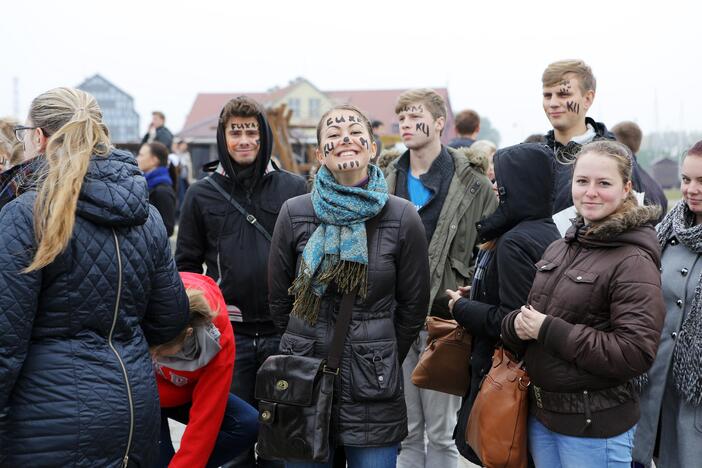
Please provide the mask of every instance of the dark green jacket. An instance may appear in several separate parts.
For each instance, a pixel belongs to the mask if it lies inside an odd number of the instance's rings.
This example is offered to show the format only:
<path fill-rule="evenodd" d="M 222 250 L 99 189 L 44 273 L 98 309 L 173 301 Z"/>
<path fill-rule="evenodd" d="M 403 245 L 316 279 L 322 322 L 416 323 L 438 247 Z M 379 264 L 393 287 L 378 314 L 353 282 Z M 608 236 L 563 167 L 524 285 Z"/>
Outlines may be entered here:
<path fill-rule="evenodd" d="M 458 151 L 452 148 L 447 148 L 454 161 L 455 171 L 433 235 L 429 244 L 430 288 L 429 314 L 445 318 L 451 318 L 448 309 L 448 297 L 445 293 L 446 289 L 455 289 L 459 286 L 469 285 L 472 278 L 472 268 L 473 252 L 477 242 L 476 222 L 486 217 L 496 209 L 498 201 L 492 190 L 490 181 L 485 177 L 488 161 L 472 156 L 471 152 Z M 395 193 L 397 176 L 397 159 L 386 167 L 385 173 L 390 193 Z"/>

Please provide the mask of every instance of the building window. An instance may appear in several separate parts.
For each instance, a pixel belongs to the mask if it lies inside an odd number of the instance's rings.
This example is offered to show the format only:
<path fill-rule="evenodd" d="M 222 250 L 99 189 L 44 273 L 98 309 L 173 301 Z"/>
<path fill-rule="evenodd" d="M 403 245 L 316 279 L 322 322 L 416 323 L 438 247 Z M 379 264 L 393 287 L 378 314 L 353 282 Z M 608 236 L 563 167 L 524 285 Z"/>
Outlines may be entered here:
<path fill-rule="evenodd" d="M 298 118 L 301 116 L 300 111 L 300 99 L 298 98 L 289 98 L 288 101 L 288 106 L 293 112 L 293 117 L 297 117 Z"/>
<path fill-rule="evenodd" d="M 308 103 L 308 117 L 312 118 L 317 119 L 321 116 L 320 110 L 321 106 L 321 100 L 318 98 L 309 98 Z"/>

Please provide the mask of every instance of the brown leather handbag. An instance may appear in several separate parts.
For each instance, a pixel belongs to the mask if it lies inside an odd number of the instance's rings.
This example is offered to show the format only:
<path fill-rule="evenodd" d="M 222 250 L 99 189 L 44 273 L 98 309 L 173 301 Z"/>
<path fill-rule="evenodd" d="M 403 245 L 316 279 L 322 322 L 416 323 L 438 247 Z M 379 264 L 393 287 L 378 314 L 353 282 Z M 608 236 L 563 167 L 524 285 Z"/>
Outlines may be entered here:
<path fill-rule="evenodd" d="M 472 407 L 469 417 L 465 437 L 466 443 L 472 448 L 486 467 L 515 468 L 526 468 L 528 463 L 527 446 L 527 423 L 529 378 L 521 362 L 516 362 L 510 354 L 502 347 L 497 347 L 494 352 L 492 360 L 492 367 L 481 383 L 480 389 Z"/>
<path fill-rule="evenodd" d="M 430 316 L 426 319 L 428 335 L 426 347 L 421 355 L 417 365 L 412 373 L 411 380 L 418 387 L 460 396 L 466 396 L 470 383 L 470 367 L 471 337 L 462 326 L 458 325 L 456 321 Z"/>

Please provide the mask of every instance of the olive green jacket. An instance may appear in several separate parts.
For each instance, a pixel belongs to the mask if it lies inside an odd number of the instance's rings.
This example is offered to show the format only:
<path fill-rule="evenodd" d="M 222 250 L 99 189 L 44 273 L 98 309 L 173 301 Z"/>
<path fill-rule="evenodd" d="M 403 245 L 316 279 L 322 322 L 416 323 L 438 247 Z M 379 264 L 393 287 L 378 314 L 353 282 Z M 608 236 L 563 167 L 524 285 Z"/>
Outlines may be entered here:
<path fill-rule="evenodd" d="M 445 293 L 446 289 L 455 289 L 459 286 L 469 285 L 472 279 L 472 266 L 474 249 L 478 241 L 477 236 L 476 223 L 493 212 L 499 203 L 492 189 L 491 183 L 485 175 L 488 163 L 485 158 L 477 157 L 471 152 L 447 148 L 454 161 L 454 174 L 433 235 L 429 243 L 430 287 L 430 309 L 428 314 L 445 318 L 451 318 L 448 308 L 448 297 Z M 388 165 L 385 171 L 389 192 L 395 194 L 398 158 Z"/>

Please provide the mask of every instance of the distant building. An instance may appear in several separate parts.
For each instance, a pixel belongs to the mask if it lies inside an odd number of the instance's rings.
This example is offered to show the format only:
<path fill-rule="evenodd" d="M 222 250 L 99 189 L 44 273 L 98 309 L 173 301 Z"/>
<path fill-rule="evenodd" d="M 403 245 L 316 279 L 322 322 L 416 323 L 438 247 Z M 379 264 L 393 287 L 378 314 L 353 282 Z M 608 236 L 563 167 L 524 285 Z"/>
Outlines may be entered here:
<path fill-rule="evenodd" d="M 355 105 L 371 120 L 381 120 L 384 124 L 384 131 L 380 136 L 386 144 L 400 141 L 399 126 L 394 111 L 396 99 L 406 89 L 382 90 L 321 91 L 304 78 L 297 78 L 281 89 L 277 87 L 264 92 L 250 93 L 244 92 L 234 93 L 198 93 L 179 136 L 191 141 L 190 149 L 196 174 L 205 162 L 217 159 L 216 144 L 216 129 L 220 110 L 228 100 L 244 94 L 267 107 L 275 107 L 285 103 L 293 112 L 289 126 L 289 137 L 295 153 L 302 159 L 306 145 L 316 144 L 316 126 L 322 114 L 334 105 L 349 103 Z M 448 116 L 441 140 L 446 143 L 455 137 L 454 120 L 447 88 L 432 88 L 446 100 Z"/>
<path fill-rule="evenodd" d="M 680 183 L 678 163 L 674 159 L 667 157 L 663 157 L 654 161 L 651 165 L 652 177 L 665 189 L 678 187 Z"/>
<path fill-rule="evenodd" d="M 97 100 L 103 114 L 103 119 L 109 130 L 112 142 L 119 144 L 139 142 L 140 138 L 139 131 L 139 116 L 134 107 L 134 101 L 132 97 L 97 73 L 83 82 L 77 88 L 92 94 Z"/>

